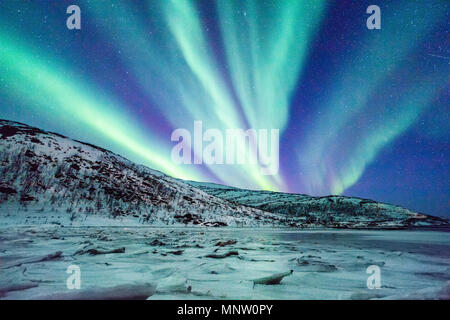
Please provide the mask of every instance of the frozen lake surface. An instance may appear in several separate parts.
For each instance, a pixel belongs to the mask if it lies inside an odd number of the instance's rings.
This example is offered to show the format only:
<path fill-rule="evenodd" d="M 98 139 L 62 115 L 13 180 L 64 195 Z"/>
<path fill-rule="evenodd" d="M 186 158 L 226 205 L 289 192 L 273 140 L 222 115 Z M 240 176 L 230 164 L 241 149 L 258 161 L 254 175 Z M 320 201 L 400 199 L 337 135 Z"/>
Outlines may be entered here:
<path fill-rule="evenodd" d="M 72 228 L 55 226 L 0 228 L 0 299 L 28 299 L 137 298 L 160 299 L 397 299 L 450 299 L 450 233 L 446 231 L 386 231 L 247 229 L 211 228 L 89 227 Z M 372 265 L 380 267 L 381 289 L 371 289 L 367 288 L 367 267 Z M 80 267 L 80 289 L 68 289 L 67 280 L 71 275 L 66 272 L 69 266 Z M 278 285 L 255 284 L 253 280 L 291 271 Z"/>

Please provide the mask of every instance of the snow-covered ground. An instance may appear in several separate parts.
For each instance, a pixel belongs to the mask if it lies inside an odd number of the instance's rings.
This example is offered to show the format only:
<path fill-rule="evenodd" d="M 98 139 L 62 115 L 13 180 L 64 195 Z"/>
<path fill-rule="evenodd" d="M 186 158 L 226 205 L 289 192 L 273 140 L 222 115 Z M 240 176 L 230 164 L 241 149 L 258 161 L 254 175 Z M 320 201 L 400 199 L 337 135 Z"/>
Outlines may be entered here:
<path fill-rule="evenodd" d="M 450 299 L 450 233 L 441 231 L 413 231 L 297 230 L 275 229 L 132 227 L 62 227 L 54 225 L 43 225 L 34 227 L 16 227 L 0 228 L 0 295 L 2 299 L 26 299 L 135 298 L 162 299 L 369 299 L 373 298 L 390 299 Z M 381 289 L 368 289 L 366 269 L 371 265 L 377 265 L 381 271 Z M 70 265 L 80 267 L 81 289 L 67 289 L 66 281 L 71 275 L 66 272 Z M 255 284 L 253 280 L 287 272 L 279 285 Z"/>

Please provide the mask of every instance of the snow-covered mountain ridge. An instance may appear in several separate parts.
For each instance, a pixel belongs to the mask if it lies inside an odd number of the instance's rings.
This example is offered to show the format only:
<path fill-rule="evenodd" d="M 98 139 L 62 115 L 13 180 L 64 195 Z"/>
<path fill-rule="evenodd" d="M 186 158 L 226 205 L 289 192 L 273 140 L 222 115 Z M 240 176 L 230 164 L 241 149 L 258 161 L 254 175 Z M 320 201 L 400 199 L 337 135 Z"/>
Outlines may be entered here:
<path fill-rule="evenodd" d="M 277 192 L 240 189 L 216 184 L 190 181 L 185 181 L 209 194 L 229 201 L 233 203 L 240 204 L 269 212 L 297 218 L 296 223 L 303 227 L 359 228 L 403 228 L 437 226 L 449 226 L 449 221 L 445 219 L 411 211 L 400 206 L 377 202 L 372 200 L 359 198 L 333 195 L 329 196 L 315 197 L 303 194 L 296 194 Z"/>
<path fill-rule="evenodd" d="M 0 224 L 26 224 L 59 223 L 70 225 L 107 225 L 111 224 L 128 225 L 167 225 L 244 226 L 274 225 L 288 223 L 286 218 L 256 209 L 234 204 L 203 192 L 198 189 L 162 173 L 134 163 L 114 153 L 92 145 L 72 140 L 61 135 L 48 132 L 16 122 L 0 120 Z"/>
<path fill-rule="evenodd" d="M 68 225 L 179 225 L 256 227 L 265 226 L 363 228 L 403 228 L 421 226 L 438 226 L 449 225 L 447 220 L 413 212 L 400 207 L 363 199 L 338 196 L 314 197 L 303 195 L 239 189 L 215 184 L 182 181 L 130 161 L 105 149 L 70 139 L 61 135 L 7 120 L 0 120 L 0 225 L 54 223 Z"/>

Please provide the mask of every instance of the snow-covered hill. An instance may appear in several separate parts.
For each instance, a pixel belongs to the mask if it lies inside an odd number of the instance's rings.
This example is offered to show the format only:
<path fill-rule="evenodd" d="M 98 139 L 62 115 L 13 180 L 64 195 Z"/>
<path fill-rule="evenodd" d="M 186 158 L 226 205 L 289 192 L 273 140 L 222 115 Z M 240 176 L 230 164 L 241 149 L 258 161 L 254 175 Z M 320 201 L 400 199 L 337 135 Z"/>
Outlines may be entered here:
<path fill-rule="evenodd" d="M 60 223 L 66 225 L 139 225 L 144 224 L 163 225 L 246 226 L 273 225 L 284 224 L 288 222 L 286 218 L 226 201 L 208 194 L 157 171 L 134 163 L 114 153 L 92 145 L 72 140 L 66 137 L 15 122 L 0 120 L 0 225 L 13 224 L 29 224 Z"/>
<path fill-rule="evenodd" d="M 69 225 L 171 225 L 228 226 L 262 226 L 376 228 L 401 228 L 417 226 L 436 226 L 449 225 L 447 220 L 413 212 L 400 207 L 364 199 L 337 196 L 313 197 L 305 195 L 245 190 L 214 184 L 183 181 L 168 176 L 160 172 L 132 162 L 107 150 L 19 123 L 0 119 L 0 225 L 26 224 L 30 225 L 53 223 Z"/>
<path fill-rule="evenodd" d="M 399 206 L 378 202 L 371 200 L 352 197 L 338 196 L 313 197 L 308 195 L 263 191 L 246 190 L 210 183 L 187 181 L 185 181 L 209 194 L 234 203 L 252 207 L 258 209 L 291 217 L 297 217 L 297 223 L 304 227 L 315 227 L 319 226 L 341 228 L 401 228 L 435 226 L 449 226 L 449 220 L 414 212 Z"/>

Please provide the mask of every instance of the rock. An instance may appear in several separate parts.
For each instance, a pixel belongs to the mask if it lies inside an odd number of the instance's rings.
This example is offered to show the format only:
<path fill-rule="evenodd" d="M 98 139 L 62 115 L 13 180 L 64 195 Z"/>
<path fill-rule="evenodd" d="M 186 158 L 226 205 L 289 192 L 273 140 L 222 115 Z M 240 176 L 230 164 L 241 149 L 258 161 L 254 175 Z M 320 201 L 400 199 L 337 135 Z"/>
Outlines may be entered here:
<path fill-rule="evenodd" d="M 101 250 L 95 249 L 79 250 L 74 254 L 76 255 L 80 255 L 88 253 L 91 255 L 111 254 L 114 253 L 125 253 L 125 247 L 123 247 L 119 248 L 110 250 Z"/>
<path fill-rule="evenodd" d="M 238 242 L 235 240 L 230 240 L 226 241 L 220 241 L 215 244 L 215 246 L 217 246 L 224 247 L 224 246 L 236 244 Z"/>
<path fill-rule="evenodd" d="M 237 255 L 239 254 L 238 251 L 229 251 L 229 252 L 222 254 L 209 254 L 204 257 L 210 258 L 214 258 L 219 259 L 228 257 L 233 255 Z"/>
<path fill-rule="evenodd" d="M 281 280 L 285 277 L 291 275 L 293 272 L 293 270 L 289 270 L 291 271 L 287 272 L 276 274 L 270 276 L 257 279 L 253 280 L 253 284 L 273 285 L 280 284 Z"/>
<path fill-rule="evenodd" d="M 153 240 L 152 242 L 148 243 L 148 245 L 155 246 L 162 246 L 166 245 L 165 243 L 157 239 Z"/>
<path fill-rule="evenodd" d="M 179 250 L 175 251 L 171 251 L 167 252 L 167 253 L 175 255 L 181 255 L 182 254 L 184 250 Z"/>

